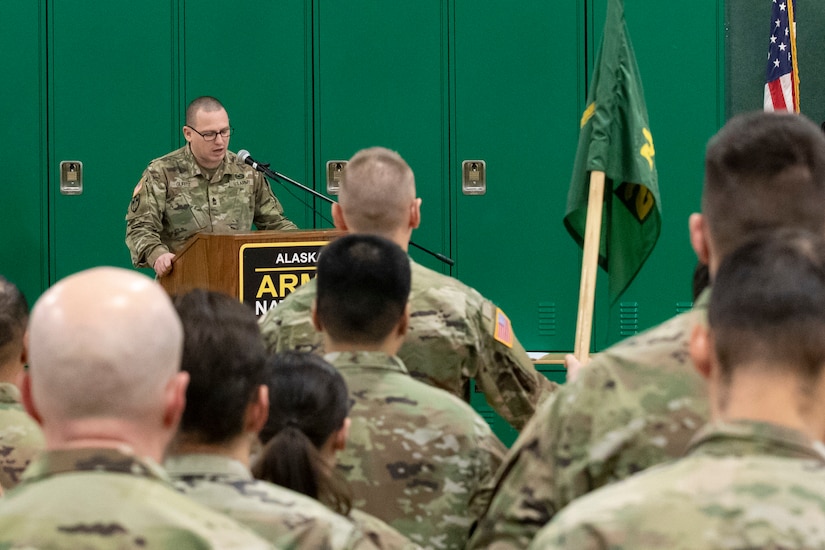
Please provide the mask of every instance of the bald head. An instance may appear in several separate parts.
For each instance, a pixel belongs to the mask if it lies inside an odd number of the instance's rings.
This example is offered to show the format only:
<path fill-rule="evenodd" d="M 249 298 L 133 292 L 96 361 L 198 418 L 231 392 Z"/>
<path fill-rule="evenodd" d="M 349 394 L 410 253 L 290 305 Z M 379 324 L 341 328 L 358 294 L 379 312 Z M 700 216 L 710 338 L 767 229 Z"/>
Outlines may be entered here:
<path fill-rule="evenodd" d="M 386 237 L 409 226 L 411 208 L 416 200 L 415 180 L 412 170 L 398 153 L 382 147 L 374 147 L 359 151 L 348 161 L 343 174 L 339 194 L 339 203 L 349 228 L 352 232 L 378 234 Z"/>
<path fill-rule="evenodd" d="M 132 419 L 151 416 L 163 402 L 164 390 L 179 369 L 183 339 L 181 324 L 169 298 L 155 281 L 133 271 L 106 267 L 87 270 L 64 279 L 47 291 L 34 306 L 29 327 L 31 398 L 43 422 L 99 418 Z"/>

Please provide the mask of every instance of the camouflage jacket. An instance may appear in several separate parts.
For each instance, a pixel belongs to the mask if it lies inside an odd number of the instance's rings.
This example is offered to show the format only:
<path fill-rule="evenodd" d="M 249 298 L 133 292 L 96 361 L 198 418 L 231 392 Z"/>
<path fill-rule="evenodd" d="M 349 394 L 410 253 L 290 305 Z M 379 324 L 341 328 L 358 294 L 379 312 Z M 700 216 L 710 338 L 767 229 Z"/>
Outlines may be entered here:
<path fill-rule="evenodd" d="M 6 490 L 10 489 L 19 483 L 22 474 L 31 461 L 46 445 L 40 428 L 36 421 L 27 414 L 20 403 L 20 392 L 15 385 L 8 383 L 0 383 L 0 487 Z"/>
<path fill-rule="evenodd" d="M 196 232 L 211 232 L 220 233 L 250 231 L 253 224 L 259 229 L 274 229 L 281 230 L 296 229 L 295 225 L 284 216 L 282 207 L 263 175 L 247 165 L 239 163 L 234 153 L 227 152 L 223 163 L 209 181 L 187 146 L 152 161 L 144 172 L 134 191 L 126 216 L 126 243 L 131 253 L 132 263 L 137 267 L 152 267 L 158 257 L 167 252 L 175 252 Z"/>
<path fill-rule="evenodd" d="M 510 450 L 497 476 L 492 500 L 470 542 L 469 548 L 525 548 L 536 532 L 573 499 L 654 465 L 682 455 L 695 432 L 707 421 L 709 415 L 704 381 L 695 370 L 688 353 L 690 334 L 695 323 L 704 323 L 710 294 L 705 290 L 692 310 L 606 349 L 580 370 L 576 380 L 562 387 L 544 403 Z"/>
<path fill-rule="evenodd" d="M 196 501 L 231 517 L 237 521 L 250 527 L 278 548 L 293 549 L 375 549 L 374 545 L 367 541 L 353 523 L 312 498 L 268 482 L 254 479 L 248 468 L 239 462 L 223 456 L 205 454 L 172 455 L 163 463 L 176 488 Z"/>
<path fill-rule="evenodd" d="M 346 449 L 338 455 L 338 466 L 352 487 L 354 506 L 383 520 L 422 547 L 437 549 L 456 549 L 464 547 L 472 524 L 486 505 L 489 495 L 482 487 L 490 481 L 506 450 L 484 421 L 469 405 L 448 393 L 412 379 L 399 359 L 379 352 L 328 353 L 325 358 L 338 368 L 346 380 L 353 405 L 350 414 L 352 424 Z"/>
<path fill-rule="evenodd" d="M 594 492 L 571 504 L 537 535 L 530 548 L 625 549 L 644 550 L 648 549 L 691 550 L 701 548 L 728 549 L 762 548 L 825 549 L 825 446 L 812 442 L 800 432 L 775 425 L 749 421 L 736 421 L 706 426 L 694 439 L 686 457 L 654 468 L 616 484 Z"/>
<path fill-rule="evenodd" d="M 380 548 L 384 550 L 419 550 L 422 548 L 414 543 L 408 538 L 395 529 L 376 517 L 360 510 L 353 508 L 348 517 L 364 534 L 367 538 L 376 544 Z"/>
<path fill-rule="evenodd" d="M 135 457 L 125 446 L 120 449 L 78 449 L 42 452 L 25 473 L 22 482 L 0 501 L 0 548 L 83 548 L 87 550 L 141 548 L 209 549 L 267 549 L 273 547 L 244 526 L 191 500 L 173 489 L 164 471 L 156 463 Z"/>
<path fill-rule="evenodd" d="M 555 388 L 555 384 L 536 371 L 534 365 L 517 339 L 504 313 L 476 291 L 455 279 L 436 272 L 411 261 L 412 285 L 410 297 L 411 319 L 406 340 L 398 355 L 416 379 L 447 391 L 463 399 L 468 398 L 469 380 L 473 379 L 491 407 L 517 429 L 521 429 L 533 414 L 540 399 Z M 272 353 L 293 349 L 323 353 L 322 336 L 314 330 L 310 316 L 311 306 L 316 294 L 316 282 L 312 280 L 303 285 L 265 315 L 260 321 L 262 333 L 268 349 Z"/>

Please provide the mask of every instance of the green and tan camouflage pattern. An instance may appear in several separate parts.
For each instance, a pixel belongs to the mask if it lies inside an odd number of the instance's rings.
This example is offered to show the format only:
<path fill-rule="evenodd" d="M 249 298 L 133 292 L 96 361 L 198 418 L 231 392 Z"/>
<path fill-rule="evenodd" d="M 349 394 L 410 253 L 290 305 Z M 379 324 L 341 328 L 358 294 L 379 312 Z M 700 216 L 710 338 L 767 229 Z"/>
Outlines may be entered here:
<path fill-rule="evenodd" d="M 135 457 L 125 446 L 120 449 L 81 449 L 45 451 L 39 455 L 25 473 L 22 482 L 0 499 L 0 549 L 57 549 L 112 550 L 149 548 L 170 549 L 268 549 L 273 547 L 249 529 L 181 494 L 172 487 L 164 471 L 152 461 Z"/>
<path fill-rule="evenodd" d="M 350 413 L 351 427 L 346 449 L 338 454 L 338 467 L 352 487 L 355 507 L 379 518 L 424 548 L 441 550 L 464 548 L 471 526 L 487 504 L 489 493 L 485 490 L 501 461 L 505 449 L 484 420 L 467 404 L 453 395 L 415 380 L 409 376 L 401 360 L 380 352 L 329 353 L 324 357 L 337 367 L 347 382 L 352 406 Z"/>
<path fill-rule="evenodd" d="M 279 549 L 357 549 L 372 550 L 376 548 L 356 527 L 350 520 L 334 512 L 316 500 L 271 483 L 253 478 L 248 468 L 238 461 L 223 456 L 208 454 L 186 454 L 170 456 L 165 460 L 164 467 L 178 490 L 200 503 L 229 516 L 254 530 Z"/>
<path fill-rule="evenodd" d="M 350 512 L 349 518 L 367 538 L 374 543 L 378 547 L 384 550 L 420 550 L 421 547 L 413 542 L 395 529 L 376 517 L 361 510 L 353 508 Z"/>
<path fill-rule="evenodd" d="M 707 422 L 709 414 L 705 382 L 696 371 L 689 356 L 689 337 L 696 323 L 705 323 L 709 291 L 705 291 L 691 310 L 606 349 L 580 370 L 576 380 L 563 386 L 544 402 L 508 453 L 496 479 L 493 497 L 470 542 L 469 548 L 525 548 L 538 530 L 571 501 L 591 491 L 683 454 L 695 432 Z"/>
<path fill-rule="evenodd" d="M 411 260 L 412 286 L 410 297 L 410 327 L 404 344 L 398 354 L 414 378 L 447 391 L 463 399 L 468 399 L 469 380 L 475 380 L 477 389 L 483 392 L 489 405 L 516 429 L 522 428 L 533 414 L 539 401 L 557 386 L 539 373 L 515 336 L 511 348 L 495 338 L 496 306 L 476 291 L 457 280 L 424 267 Z M 262 334 L 268 349 L 272 353 L 290 350 L 308 351 L 323 354 L 322 336 L 313 329 L 310 311 L 316 292 L 316 282 L 312 280 L 300 287 L 260 319 Z"/>
<path fill-rule="evenodd" d="M 8 383 L 0 383 L 0 485 L 5 491 L 14 487 L 20 482 L 23 472 L 38 453 L 45 448 L 45 442 L 40 427 L 34 419 L 25 412 L 20 402 L 20 391 L 15 385 Z"/>
<path fill-rule="evenodd" d="M 224 160 L 210 180 L 195 160 L 188 145 L 151 162 L 139 180 L 126 214 L 126 242 L 131 254 L 132 263 L 137 267 L 152 267 L 156 258 L 165 253 L 178 251 L 191 236 L 198 232 L 228 233 L 250 231 L 253 225 L 262 230 L 289 230 L 298 228 L 284 216 L 283 209 L 263 175 L 247 165 L 238 162 L 236 154 L 228 151 Z"/>
<path fill-rule="evenodd" d="M 539 532 L 529 548 L 536 549 L 564 548 L 616 550 L 775 549 L 825 549 L 825 456 L 822 443 L 812 442 L 799 432 L 775 425 L 746 421 L 708 425 L 697 434 L 686 457 L 658 466 L 631 478 L 594 492 L 572 503 Z"/>

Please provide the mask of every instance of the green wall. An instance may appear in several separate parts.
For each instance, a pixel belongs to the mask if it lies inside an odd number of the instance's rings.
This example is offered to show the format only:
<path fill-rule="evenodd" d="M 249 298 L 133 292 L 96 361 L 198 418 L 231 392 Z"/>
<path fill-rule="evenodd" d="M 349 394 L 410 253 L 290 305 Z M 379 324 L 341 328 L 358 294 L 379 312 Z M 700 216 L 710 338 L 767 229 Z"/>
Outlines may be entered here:
<path fill-rule="evenodd" d="M 423 205 L 423 223 L 412 239 L 457 260 L 452 270 L 416 250 L 412 256 L 426 265 L 457 276 L 497 302 L 508 313 L 525 348 L 541 351 L 572 350 L 581 253 L 563 229 L 562 219 L 586 87 L 604 19 L 605 0 L 554 3 L 544 0 L 504 3 L 487 0 L 422 0 L 418 2 L 243 0 L 229 6 L 216 0 L 147 0 L 136 5 L 111 5 L 105 11 L 80 0 L 34 0 L 6 5 L 0 53 L 4 70 L 22 84 L 3 87 L 3 116 L 15 133 L 7 148 L 9 225 L 0 242 L 0 270 L 21 285 L 32 301 L 53 281 L 94 264 L 128 266 L 123 219 L 131 193 L 148 161 L 184 143 L 180 135 L 185 103 L 199 94 L 217 95 L 226 103 L 234 128 L 231 149 L 245 148 L 277 170 L 325 192 L 325 161 L 349 158 L 358 148 L 380 144 L 398 150 L 414 168 Z M 687 215 L 698 209 L 704 144 L 725 119 L 725 12 L 720 0 L 701 0 L 690 5 L 628 2 L 627 19 L 645 87 L 658 164 L 664 221 L 660 243 L 619 306 L 607 309 L 606 281 L 600 276 L 594 349 L 665 319 L 688 304 L 694 258 L 687 241 Z M 311 210 L 314 201 L 299 191 L 273 185 L 289 216 L 304 227 L 329 225 Z M 471 159 L 487 161 L 488 191 L 480 197 L 461 193 L 461 161 Z M 81 160 L 85 170 L 85 194 L 65 197 L 57 191 L 60 160 Z M 672 20 L 685 32 L 673 32 Z M 316 205 L 328 217 L 328 205 Z"/>

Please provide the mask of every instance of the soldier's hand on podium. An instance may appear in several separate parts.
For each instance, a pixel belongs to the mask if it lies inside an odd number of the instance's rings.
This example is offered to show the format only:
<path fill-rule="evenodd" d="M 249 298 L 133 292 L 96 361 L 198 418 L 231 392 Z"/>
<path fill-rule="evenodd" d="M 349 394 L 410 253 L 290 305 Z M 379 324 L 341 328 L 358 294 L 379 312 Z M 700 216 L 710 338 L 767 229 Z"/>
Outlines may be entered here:
<path fill-rule="evenodd" d="M 161 277 L 169 273 L 172 269 L 172 262 L 176 255 L 172 253 L 165 253 L 157 258 L 155 262 L 153 267 L 158 277 Z"/>
<path fill-rule="evenodd" d="M 566 379 L 567 382 L 571 382 L 575 380 L 578 374 L 579 369 L 582 368 L 582 363 L 577 359 L 575 355 L 571 354 L 566 354 L 564 360 L 564 364 L 567 370 Z"/>

